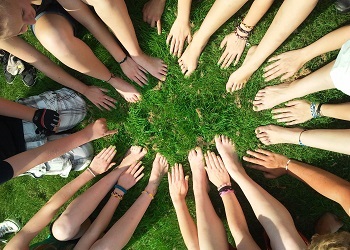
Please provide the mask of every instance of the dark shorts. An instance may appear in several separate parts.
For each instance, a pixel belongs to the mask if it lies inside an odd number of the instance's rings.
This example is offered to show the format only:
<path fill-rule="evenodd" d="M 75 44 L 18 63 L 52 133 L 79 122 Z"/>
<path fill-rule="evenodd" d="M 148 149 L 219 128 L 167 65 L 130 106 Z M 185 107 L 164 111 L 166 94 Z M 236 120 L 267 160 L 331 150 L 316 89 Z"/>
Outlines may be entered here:
<path fill-rule="evenodd" d="M 46 14 L 55 14 L 60 15 L 64 17 L 68 20 L 72 27 L 75 35 L 77 27 L 77 22 L 60 4 L 55 0 L 43 0 L 41 5 L 40 6 L 34 5 L 33 6 L 36 12 L 36 18 L 34 19 L 38 20 L 38 19 Z M 34 34 L 35 34 L 35 24 L 34 24 L 30 26 L 30 27 Z"/>
<path fill-rule="evenodd" d="M 0 184 L 1 184 L 11 179 L 12 179 L 13 175 L 14 175 L 14 171 L 10 163 L 9 163 L 5 161 L 0 161 Z"/>

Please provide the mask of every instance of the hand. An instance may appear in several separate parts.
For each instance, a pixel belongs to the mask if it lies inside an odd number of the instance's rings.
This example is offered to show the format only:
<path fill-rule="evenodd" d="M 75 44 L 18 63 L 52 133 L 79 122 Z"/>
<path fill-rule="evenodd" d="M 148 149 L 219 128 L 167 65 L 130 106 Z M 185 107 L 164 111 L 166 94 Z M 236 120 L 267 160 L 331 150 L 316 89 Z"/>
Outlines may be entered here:
<path fill-rule="evenodd" d="M 177 18 L 172 26 L 172 27 L 168 36 L 167 37 L 166 44 L 171 46 L 170 47 L 170 53 L 174 56 L 180 57 L 182 53 L 184 45 L 186 39 L 187 37 L 187 42 L 190 43 L 192 39 L 191 32 L 190 23 L 187 21 L 183 22 L 183 21 Z"/>
<path fill-rule="evenodd" d="M 222 49 L 226 46 L 225 50 L 220 58 L 218 62 L 218 65 L 222 64 L 220 68 L 228 68 L 235 59 L 234 66 L 236 66 L 243 52 L 246 45 L 246 41 L 238 38 L 235 33 L 230 33 L 232 34 L 227 35 L 221 43 L 220 46 L 221 50 Z"/>
<path fill-rule="evenodd" d="M 144 69 L 134 61 L 131 57 L 127 57 L 127 59 L 124 63 L 120 64 L 120 66 L 125 75 L 131 80 L 135 81 L 138 85 L 142 87 L 146 84 L 147 84 L 147 77 L 145 74 L 146 70 Z"/>
<path fill-rule="evenodd" d="M 90 165 L 90 169 L 96 174 L 101 174 L 105 172 L 111 168 L 116 163 L 111 163 L 116 153 L 116 147 L 114 146 L 110 146 L 107 148 L 103 148 L 93 159 Z"/>
<path fill-rule="evenodd" d="M 208 151 L 205 157 L 206 166 L 205 169 L 208 175 L 209 180 L 217 187 L 219 187 L 225 184 L 229 184 L 230 186 L 230 177 L 220 156 L 216 156 L 215 153 Z"/>
<path fill-rule="evenodd" d="M 118 181 L 117 184 L 121 186 L 127 190 L 134 186 L 144 175 L 142 172 L 144 168 L 145 167 L 141 166 L 142 162 L 138 162 L 138 163 L 135 162 L 120 176 Z"/>
<path fill-rule="evenodd" d="M 101 118 L 90 124 L 86 127 L 84 128 L 84 132 L 86 133 L 89 140 L 87 141 L 91 141 L 108 135 L 112 135 L 118 132 L 117 130 L 108 130 L 107 124 L 105 118 Z"/>
<path fill-rule="evenodd" d="M 171 198 L 173 202 L 174 203 L 178 201 L 184 200 L 187 194 L 188 190 L 188 182 L 189 176 L 184 176 L 183 168 L 181 164 L 176 163 L 172 169 L 171 168 L 171 172 L 172 173 L 168 172 L 168 176 L 169 190 Z"/>
<path fill-rule="evenodd" d="M 157 26 L 158 35 L 162 34 L 161 33 L 161 17 L 163 13 L 165 5 L 165 0 L 150 0 L 144 5 L 143 10 L 143 21 L 146 22 L 152 26 L 150 27 L 155 27 Z"/>
<path fill-rule="evenodd" d="M 273 63 L 269 65 L 264 69 L 265 73 L 264 75 L 265 79 L 265 81 L 269 81 L 278 77 L 282 75 L 281 80 L 283 80 L 287 79 L 295 74 L 307 61 L 307 59 L 304 59 L 304 52 L 303 54 L 301 50 L 291 50 L 293 51 L 286 52 L 277 56 L 275 56 L 269 59 L 268 62 L 273 62 Z"/>
<path fill-rule="evenodd" d="M 48 109 L 37 109 L 34 114 L 32 121 L 38 127 L 35 131 L 36 134 L 43 134 L 47 135 L 54 134 L 58 127 L 58 125 L 60 121 L 59 115 L 56 111 Z"/>
<path fill-rule="evenodd" d="M 242 159 L 246 161 L 255 164 L 253 165 L 248 165 L 248 167 L 259 170 L 264 172 L 264 176 L 267 178 L 271 179 L 276 178 L 287 173 L 288 172 L 284 169 L 289 159 L 285 156 L 261 149 L 258 149 L 254 151 L 247 151 L 247 154 L 253 156 L 253 158 L 245 156 Z"/>
<path fill-rule="evenodd" d="M 109 111 L 111 110 L 110 107 L 115 108 L 117 107 L 113 104 L 116 103 L 116 100 L 112 98 L 105 94 L 109 90 L 102 88 L 101 88 L 94 86 L 88 86 L 88 90 L 83 93 L 82 94 L 86 96 L 91 102 L 101 110 L 104 108 Z"/>
<path fill-rule="evenodd" d="M 280 108 L 272 110 L 274 120 L 275 118 L 279 122 L 285 122 L 287 126 L 288 125 L 293 125 L 305 122 L 313 118 L 312 117 L 312 116 L 310 108 L 311 103 L 305 100 L 295 100 L 297 101 L 292 101 L 288 102 L 284 105 L 288 106 L 284 108 Z"/>

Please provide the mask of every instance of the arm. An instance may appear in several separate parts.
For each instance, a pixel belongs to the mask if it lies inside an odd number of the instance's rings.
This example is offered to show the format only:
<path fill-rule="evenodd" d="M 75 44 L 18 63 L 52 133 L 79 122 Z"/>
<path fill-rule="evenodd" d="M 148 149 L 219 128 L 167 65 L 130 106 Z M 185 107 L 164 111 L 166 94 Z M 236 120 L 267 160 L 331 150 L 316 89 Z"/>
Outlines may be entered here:
<path fill-rule="evenodd" d="M 350 108 L 350 102 L 346 102 L 348 103 L 334 104 L 324 104 L 321 106 L 320 113 L 324 116 L 338 119 L 350 121 L 350 116 L 349 112 Z"/>
<path fill-rule="evenodd" d="M 172 26 L 166 41 L 167 45 L 170 45 L 170 53 L 174 56 L 180 57 L 181 56 L 186 39 L 187 37 L 187 42 L 190 43 L 192 39 L 191 33 L 190 20 L 190 13 L 192 0 L 178 0 L 178 6 L 177 17 L 175 21 Z"/>
<path fill-rule="evenodd" d="M 231 190 L 221 194 L 220 195 L 223 201 L 227 218 L 231 233 L 235 241 L 237 248 L 242 250 L 247 249 L 260 249 L 252 237 L 249 231 L 248 226 L 244 214 L 240 205 L 233 191 Z M 231 186 L 230 178 L 225 166 L 220 157 L 209 151 L 205 157 L 206 165 L 206 170 L 208 174 L 209 180 L 219 189 L 224 186 Z"/>
<path fill-rule="evenodd" d="M 284 168 L 287 164 L 288 158 L 282 155 L 260 149 L 256 151 L 247 151 L 248 154 L 255 158 L 244 157 L 244 160 L 258 165 L 250 166 L 253 168 L 263 171 L 271 178 L 275 178 L 287 173 L 296 178 L 304 182 L 324 196 L 340 204 L 346 212 L 350 215 L 350 183 L 347 181 L 331 173 L 319 168 L 300 162 L 293 160 L 288 164 L 288 171 Z"/>
<path fill-rule="evenodd" d="M 176 212 L 177 218 L 182 236 L 186 245 L 187 249 L 194 250 L 199 250 L 199 246 L 197 229 L 192 217 L 189 212 L 185 199 L 188 189 L 188 176 L 184 177 L 183 169 L 181 164 L 175 164 L 175 165 L 168 174 L 169 192 Z"/>
<path fill-rule="evenodd" d="M 105 94 L 108 90 L 100 88 L 93 86 L 88 86 L 83 83 L 70 75 L 57 65 L 51 61 L 51 60 L 25 41 L 18 37 L 13 37 L 6 40 L 0 40 L 0 48 L 5 50 L 19 58 L 31 64 L 50 78 L 59 83 L 80 93 L 90 100 L 94 105 L 103 104 L 107 100 L 116 101 Z"/>
<path fill-rule="evenodd" d="M 221 64 L 221 68 L 228 68 L 235 59 L 234 65 L 238 65 L 237 64 L 243 52 L 246 45 L 246 40 L 241 38 L 248 38 L 253 28 L 260 20 L 271 6 L 274 0 L 255 0 L 251 6 L 246 16 L 239 25 L 241 29 L 245 30 L 247 33 L 242 32 L 237 26 L 234 32 L 226 36 L 220 45 L 221 50 L 226 46 L 225 50 L 219 60 L 217 64 Z"/>
<path fill-rule="evenodd" d="M 338 29 L 327 34 L 315 42 L 306 47 L 296 50 L 289 51 L 273 57 L 269 59 L 269 62 L 276 61 L 264 69 L 265 73 L 264 76 L 266 79 L 268 81 L 282 75 L 281 80 L 284 80 L 292 76 L 307 62 L 316 57 L 320 55 L 340 48 L 346 41 L 350 39 L 350 26 L 345 26 Z"/>
<path fill-rule="evenodd" d="M 144 5 L 143 10 L 143 18 L 144 22 L 146 22 L 152 26 L 150 27 L 157 27 L 158 35 L 162 34 L 161 33 L 161 17 L 163 13 L 166 1 L 167 0 L 150 0 Z"/>
<path fill-rule="evenodd" d="M 21 119 L 21 120 L 32 121 L 34 114 L 37 109 L 11 101 L 1 98 L 0 99 L 0 115 L 10 117 Z"/>
<path fill-rule="evenodd" d="M 39 232 L 47 226 L 61 207 L 83 186 L 94 177 L 87 169 L 84 172 L 70 182 L 64 186 L 56 193 L 50 199 L 29 221 L 18 234 L 15 235 L 7 245 L 5 248 L 9 250 L 14 249 L 27 249 L 32 239 L 33 239 L 37 236 Z M 102 174 L 115 164 L 109 164 L 113 157 L 108 157 L 112 154 L 114 157 L 115 153 L 115 147 L 109 147 L 109 149 L 114 149 L 114 155 L 112 150 L 109 155 L 103 154 L 107 149 L 104 149 L 95 157 L 91 163 L 90 167 L 92 171 L 96 174 Z M 114 175 L 118 173 L 118 178 L 122 171 L 113 171 Z M 106 159 L 102 158 L 107 155 Z M 89 190 L 94 188 L 92 186 Z M 73 223 L 73 219 L 72 221 L 69 223 Z M 93 185 L 96 186 L 97 184 Z M 88 191 L 84 192 L 87 193 Z"/>
<path fill-rule="evenodd" d="M 57 140 L 51 141 L 41 146 L 21 153 L 4 160 L 12 166 L 14 173 L 14 177 L 42 163 L 46 162 L 67 152 L 83 144 L 96 139 L 100 138 L 104 136 L 109 135 L 116 133 L 116 131 L 109 131 L 106 125 L 106 120 L 102 118 L 92 123 L 82 130 L 70 135 Z"/>

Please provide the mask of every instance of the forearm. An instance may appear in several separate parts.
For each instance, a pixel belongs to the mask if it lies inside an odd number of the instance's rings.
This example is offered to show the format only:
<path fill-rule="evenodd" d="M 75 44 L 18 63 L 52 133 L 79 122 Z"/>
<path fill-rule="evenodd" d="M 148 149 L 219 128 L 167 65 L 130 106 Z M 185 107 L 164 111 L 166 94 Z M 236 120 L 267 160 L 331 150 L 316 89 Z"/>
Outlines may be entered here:
<path fill-rule="evenodd" d="M 21 153 L 13 156 L 5 160 L 7 162 L 12 166 L 14 173 L 14 177 L 42 163 L 46 162 L 55 158 L 75 148 L 92 140 L 91 135 L 84 130 L 75 133 L 57 140 L 51 141 L 41 146 Z"/>
<path fill-rule="evenodd" d="M 235 241 L 237 249 L 259 249 L 259 248 L 253 239 L 249 231 L 245 217 L 239 202 L 233 192 L 231 192 L 221 196 L 225 207 L 226 215 L 230 230 Z"/>
<path fill-rule="evenodd" d="M 34 239 L 39 233 L 42 230 L 47 226 L 54 217 L 59 209 L 83 186 L 92 179 L 92 175 L 85 171 L 70 182 L 64 186 L 56 193 L 52 197 L 28 222 L 19 233 L 16 234 L 6 246 L 5 249 L 9 250 L 14 249 L 27 249 L 32 239 Z"/>
<path fill-rule="evenodd" d="M 251 6 L 246 16 L 243 20 L 242 22 L 245 24 L 249 26 L 255 26 L 265 14 L 267 11 L 271 6 L 274 1 L 275 0 L 255 0 Z"/>
<path fill-rule="evenodd" d="M 350 39 L 350 26 L 345 26 L 329 33 L 310 45 L 302 49 L 301 50 L 303 55 L 307 56 L 307 61 L 308 61 L 319 55 L 338 49 L 340 49 L 343 44 L 348 40 Z"/>
<path fill-rule="evenodd" d="M 324 116 L 330 117 L 338 119 L 350 121 L 350 101 L 349 103 L 333 104 L 324 104 L 321 106 L 320 113 Z"/>
<path fill-rule="evenodd" d="M 34 114 L 37 109 L 24 105 L 11 101 L 1 98 L 0 99 L 0 115 L 21 119 L 21 120 L 32 121 Z"/>
<path fill-rule="evenodd" d="M 331 173 L 324 170 L 298 161 L 292 160 L 289 164 L 288 170 L 288 174 L 293 176 L 304 182 L 319 193 L 328 198 L 340 204 L 346 212 L 350 215 L 350 183 L 347 181 Z"/>
<path fill-rule="evenodd" d="M 190 13 L 192 0 L 178 0 L 178 4 L 177 19 L 182 21 L 185 22 L 189 22 L 190 20 Z"/>
<path fill-rule="evenodd" d="M 191 216 L 188 210 L 185 200 L 183 200 L 179 201 L 173 202 L 177 216 L 177 218 L 182 236 L 186 245 L 187 249 L 194 250 L 199 250 L 199 246 L 197 229 L 192 217 Z"/>

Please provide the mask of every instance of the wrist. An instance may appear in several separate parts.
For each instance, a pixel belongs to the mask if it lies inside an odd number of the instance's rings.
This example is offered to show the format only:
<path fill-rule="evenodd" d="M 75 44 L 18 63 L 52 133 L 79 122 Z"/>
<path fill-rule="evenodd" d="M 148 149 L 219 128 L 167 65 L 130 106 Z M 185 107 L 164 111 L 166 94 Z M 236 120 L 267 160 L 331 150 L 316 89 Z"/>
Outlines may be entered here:
<path fill-rule="evenodd" d="M 176 206 L 180 206 L 184 204 L 185 202 L 185 197 L 179 196 L 175 197 L 171 196 L 171 199 L 175 207 Z"/>
<path fill-rule="evenodd" d="M 315 56 L 313 49 L 312 51 L 312 47 L 308 46 L 297 50 L 299 53 L 297 54 L 299 54 L 298 58 L 302 60 L 302 63 L 303 65 L 310 60 L 317 56 L 316 54 Z"/>
<path fill-rule="evenodd" d="M 177 17 L 175 21 L 176 22 L 178 22 L 184 25 L 188 24 L 190 22 L 189 15 L 182 13 L 178 13 Z"/>

